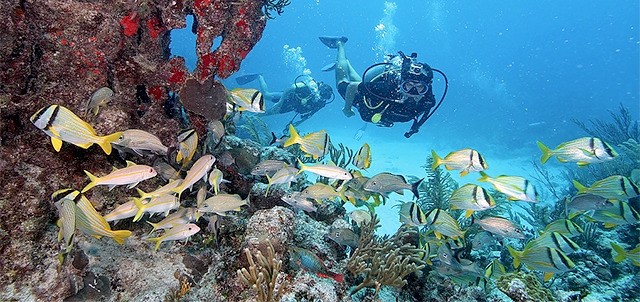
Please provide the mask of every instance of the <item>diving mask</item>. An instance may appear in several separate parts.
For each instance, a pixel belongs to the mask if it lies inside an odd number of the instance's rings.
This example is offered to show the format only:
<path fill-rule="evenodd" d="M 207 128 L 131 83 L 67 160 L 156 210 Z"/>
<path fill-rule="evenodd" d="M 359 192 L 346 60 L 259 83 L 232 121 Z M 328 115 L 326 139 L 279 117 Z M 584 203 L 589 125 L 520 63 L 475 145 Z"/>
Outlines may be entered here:
<path fill-rule="evenodd" d="M 403 92 L 407 94 L 414 95 L 425 95 L 428 90 L 428 85 L 425 83 L 421 81 L 410 80 L 406 80 L 401 83 L 400 87 L 402 91 Z"/>

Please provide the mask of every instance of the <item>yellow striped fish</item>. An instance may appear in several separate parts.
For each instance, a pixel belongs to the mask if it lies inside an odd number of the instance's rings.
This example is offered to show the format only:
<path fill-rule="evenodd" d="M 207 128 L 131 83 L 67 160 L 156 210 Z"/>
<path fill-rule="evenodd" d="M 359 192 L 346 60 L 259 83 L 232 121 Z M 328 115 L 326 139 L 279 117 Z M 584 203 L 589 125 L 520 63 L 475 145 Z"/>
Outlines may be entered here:
<path fill-rule="evenodd" d="M 95 143 L 99 145 L 108 156 L 112 150 L 111 143 L 119 139 L 123 132 L 114 133 L 106 136 L 98 136 L 92 126 L 84 121 L 70 110 L 65 107 L 58 105 L 50 105 L 39 110 L 30 118 L 31 122 L 38 128 L 44 131 L 51 139 L 51 143 L 56 151 L 60 151 L 63 141 L 70 143 L 82 148 L 86 149 Z"/>
<path fill-rule="evenodd" d="M 532 183 L 523 177 L 502 175 L 498 176 L 494 178 L 489 176 L 481 170 L 480 172 L 481 177 L 477 181 L 491 183 L 498 191 L 506 195 L 509 200 L 518 200 L 536 203 L 538 199 L 538 194 Z"/>
<path fill-rule="evenodd" d="M 449 199 L 451 205 L 451 209 L 461 209 L 466 210 L 465 217 L 469 217 L 476 211 L 482 211 L 493 208 L 497 205 L 494 200 L 485 189 L 477 185 L 471 184 L 467 184 L 454 191 Z"/>
<path fill-rule="evenodd" d="M 406 202 L 401 205 L 400 214 L 400 221 L 403 225 L 412 226 L 419 226 L 417 227 L 423 226 L 427 223 L 426 221 L 426 217 L 424 213 L 418 205 L 414 202 Z"/>
<path fill-rule="evenodd" d="M 197 132 L 193 129 L 189 129 L 181 132 L 178 136 L 178 151 L 176 155 L 176 162 L 181 163 L 183 168 L 191 161 L 197 149 L 198 145 L 198 136 Z"/>
<path fill-rule="evenodd" d="M 323 156 L 328 152 L 329 148 L 330 140 L 328 135 L 325 130 L 321 130 L 316 132 L 309 133 L 303 137 L 300 136 L 292 124 L 289 124 L 289 129 L 290 137 L 284 142 L 283 146 L 286 147 L 290 146 L 294 144 L 299 144 L 302 151 L 316 159 Z"/>
<path fill-rule="evenodd" d="M 530 269 L 544 272 L 544 276 L 543 278 L 546 283 L 555 273 L 569 271 L 576 265 L 563 252 L 554 248 L 548 247 L 541 248 L 537 247 L 527 249 L 526 247 L 523 251 L 518 251 L 509 246 L 507 246 L 509 252 L 514 259 L 513 262 L 515 268 L 517 268 L 523 263 Z"/>
<path fill-rule="evenodd" d="M 245 111 L 257 113 L 265 113 L 265 105 L 264 98 L 261 92 L 255 89 L 247 88 L 236 88 L 228 91 L 228 100 L 233 104 L 238 107 L 238 111 Z"/>
<path fill-rule="evenodd" d="M 437 208 L 436 208 L 426 213 L 426 224 L 433 230 L 436 237 L 440 239 L 445 236 L 455 239 L 460 237 L 464 237 L 464 232 L 460 228 L 458 222 L 445 211 Z"/>
<path fill-rule="evenodd" d="M 123 230 L 113 231 L 105 219 L 95 209 L 89 200 L 83 195 L 78 192 L 75 200 L 77 208 L 76 211 L 76 227 L 84 233 L 99 239 L 103 236 L 110 237 L 119 244 L 123 244 L 126 238 L 127 238 L 131 235 L 131 231 L 127 230 Z"/>
<path fill-rule="evenodd" d="M 165 232 L 162 236 L 153 238 L 147 238 L 147 240 L 157 243 L 155 245 L 155 250 L 158 250 L 162 242 L 174 240 L 179 240 L 186 239 L 200 231 L 200 229 L 197 225 L 193 224 L 182 224 L 180 225 L 176 225 L 170 229 Z"/>
<path fill-rule="evenodd" d="M 589 187 L 584 186 L 577 181 L 573 180 L 574 185 L 580 194 L 586 194 L 586 193 L 600 196 L 607 199 L 624 200 L 636 197 L 640 195 L 640 190 L 637 185 L 630 181 L 627 177 L 619 175 L 613 175 L 606 178 L 596 181 Z"/>
<path fill-rule="evenodd" d="M 488 166 L 486 162 L 479 152 L 473 149 L 468 149 L 468 148 L 449 153 L 443 158 L 439 157 L 433 149 L 432 152 L 433 161 L 432 168 L 434 171 L 440 165 L 444 164 L 447 170 L 459 170 L 461 177 L 466 175 L 470 172 L 482 171 L 488 169 Z"/>
<path fill-rule="evenodd" d="M 602 162 L 610 160 L 618 156 L 617 152 L 607 143 L 595 137 L 583 137 L 560 144 L 553 151 L 542 143 L 538 141 L 537 144 L 542 153 L 541 160 L 542 164 L 546 163 L 551 156 L 555 156 L 561 162 L 575 162 L 580 166 L 584 166 L 589 164 Z"/>
<path fill-rule="evenodd" d="M 371 157 L 370 146 L 366 143 L 365 142 L 361 148 L 360 148 L 356 154 L 353 159 L 353 165 L 360 169 L 365 169 L 365 170 L 369 168 L 371 164 Z"/>

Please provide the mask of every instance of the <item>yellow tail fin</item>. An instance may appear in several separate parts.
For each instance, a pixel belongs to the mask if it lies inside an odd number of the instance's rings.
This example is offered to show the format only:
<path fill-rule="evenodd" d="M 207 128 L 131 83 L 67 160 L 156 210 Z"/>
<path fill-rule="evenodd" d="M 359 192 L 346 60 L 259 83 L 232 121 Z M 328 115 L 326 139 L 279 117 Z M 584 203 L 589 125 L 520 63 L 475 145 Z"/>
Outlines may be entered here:
<path fill-rule="evenodd" d="M 132 198 L 138 210 L 136 214 L 133 219 L 133 223 L 141 219 L 140 218 L 144 215 L 146 207 L 142 204 L 142 199 L 133 197 Z"/>
<path fill-rule="evenodd" d="M 541 163 L 544 164 L 548 161 L 552 154 L 551 150 L 541 142 L 537 140 L 537 144 L 539 148 L 542 152 L 543 153 L 541 157 Z"/>
<path fill-rule="evenodd" d="M 97 184 L 98 177 L 95 176 L 89 172 L 85 170 L 84 169 L 85 174 L 89 177 L 90 181 L 90 183 L 85 186 L 82 190 L 81 193 L 83 193 L 96 186 Z"/>
<path fill-rule="evenodd" d="M 522 254 L 523 253 L 516 250 L 510 246 L 507 246 L 508 251 L 513 258 L 513 264 L 516 269 L 520 266 L 521 262 L 520 257 L 521 259 Z"/>
<path fill-rule="evenodd" d="M 132 235 L 131 231 L 127 230 L 120 230 L 116 231 L 112 231 L 113 237 L 112 237 L 115 242 L 121 245 L 122 245 L 126 239 L 127 238 Z"/>
<path fill-rule="evenodd" d="M 98 144 L 103 150 L 107 155 L 110 155 L 112 148 L 111 143 L 116 141 L 117 140 L 122 136 L 122 132 L 117 132 L 106 136 L 100 137 L 100 142 L 98 142 Z"/>
<path fill-rule="evenodd" d="M 578 193 L 586 193 L 588 190 L 588 188 L 581 184 L 577 181 L 576 180 L 572 180 L 573 183 L 575 188 L 578 190 Z"/>
<path fill-rule="evenodd" d="M 617 244 L 613 242 L 610 243 L 613 249 L 617 254 L 614 257 L 614 261 L 617 263 L 619 263 L 623 261 L 628 257 L 627 253 L 622 247 Z"/>
<path fill-rule="evenodd" d="M 289 129 L 290 137 L 284 142 L 283 146 L 286 147 L 287 147 L 296 143 L 300 139 L 300 135 L 298 134 L 296 130 L 292 124 L 289 124 Z"/>
<path fill-rule="evenodd" d="M 436 154 L 435 150 L 432 150 L 431 153 L 432 153 L 433 163 L 431 168 L 433 169 L 431 170 L 435 170 L 438 166 L 442 164 L 442 158 L 441 158 Z"/>

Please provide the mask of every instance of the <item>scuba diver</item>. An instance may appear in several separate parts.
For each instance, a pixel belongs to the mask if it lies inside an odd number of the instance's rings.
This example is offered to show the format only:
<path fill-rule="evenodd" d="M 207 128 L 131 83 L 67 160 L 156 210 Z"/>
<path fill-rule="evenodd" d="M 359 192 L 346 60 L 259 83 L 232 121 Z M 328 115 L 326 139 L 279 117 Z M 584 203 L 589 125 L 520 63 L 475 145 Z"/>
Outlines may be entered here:
<path fill-rule="evenodd" d="M 308 119 L 326 105 L 334 100 L 335 96 L 332 87 L 322 82 L 317 82 L 311 77 L 307 75 L 301 75 L 297 77 L 292 85 L 283 92 L 271 92 L 268 88 L 263 76 L 260 74 L 250 74 L 235 78 L 239 85 L 244 85 L 257 79 L 259 82 L 260 91 L 263 95 L 265 100 L 270 100 L 276 104 L 268 108 L 264 115 L 268 115 L 281 114 L 295 111 L 296 115 L 291 119 L 290 123 L 296 126 Z M 299 121 L 293 121 L 300 115 Z"/>
<path fill-rule="evenodd" d="M 391 127 L 396 122 L 404 122 L 413 121 L 411 128 L 403 135 L 408 138 L 417 133 L 422 125 L 435 111 L 442 104 L 448 88 L 448 81 L 444 73 L 431 67 L 425 63 L 418 62 L 416 52 L 407 57 L 401 50 L 397 56 L 389 56 L 385 62 L 374 64 L 365 71 L 361 78 L 346 57 L 344 45 L 347 41 L 347 37 L 320 37 L 321 42 L 330 48 L 337 49 L 337 56 L 336 63 L 327 65 L 322 71 L 335 70 L 336 88 L 345 101 L 343 112 L 348 117 L 355 115 L 351 107 L 356 107 L 363 121 L 370 122 L 383 127 Z M 435 71 L 443 75 L 446 85 L 443 95 L 437 105 L 432 89 L 433 73 Z"/>

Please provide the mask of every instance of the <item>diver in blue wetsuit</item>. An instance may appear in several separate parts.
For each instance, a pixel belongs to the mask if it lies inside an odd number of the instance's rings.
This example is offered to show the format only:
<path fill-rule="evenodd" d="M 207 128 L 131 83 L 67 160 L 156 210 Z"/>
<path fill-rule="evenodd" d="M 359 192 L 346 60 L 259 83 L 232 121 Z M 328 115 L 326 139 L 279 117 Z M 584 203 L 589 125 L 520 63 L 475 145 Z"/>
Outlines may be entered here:
<path fill-rule="evenodd" d="M 265 115 L 281 114 L 295 111 L 296 115 L 291 122 L 295 127 L 306 120 L 321 109 L 327 104 L 333 101 L 334 97 L 333 89 L 328 85 L 322 82 L 316 82 L 312 77 L 304 75 L 298 76 L 292 85 L 283 92 L 270 92 L 264 78 L 261 74 L 251 74 L 242 76 L 236 78 L 237 83 L 241 86 L 257 79 L 259 83 L 260 90 L 263 95 L 265 100 L 270 100 L 275 104 L 267 108 Z M 299 116 L 301 118 L 297 121 L 293 121 Z"/>
<path fill-rule="evenodd" d="M 355 71 L 346 57 L 344 45 L 347 41 L 347 37 L 320 37 L 321 41 L 330 48 L 337 49 L 337 58 L 335 64 L 323 68 L 323 70 L 335 69 L 336 88 L 345 101 L 343 112 L 346 116 L 353 116 L 352 106 L 356 108 L 363 120 L 384 127 L 391 127 L 396 122 L 404 122 L 413 121 L 411 128 L 403 135 L 408 138 L 419 131 L 420 127 L 433 113 L 442 102 L 446 94 L 447 88 L 437 106 L 432 90 L 433 70 L 445 75 L 438 70 L 432 69 L 429 65 L 417 61 L 417 53 L 407 57 L 402 51 L 396 56 L 389 56 L 387 62 L 375 64 L 368 68 L 361 77 Z"/>

